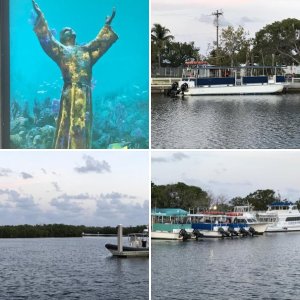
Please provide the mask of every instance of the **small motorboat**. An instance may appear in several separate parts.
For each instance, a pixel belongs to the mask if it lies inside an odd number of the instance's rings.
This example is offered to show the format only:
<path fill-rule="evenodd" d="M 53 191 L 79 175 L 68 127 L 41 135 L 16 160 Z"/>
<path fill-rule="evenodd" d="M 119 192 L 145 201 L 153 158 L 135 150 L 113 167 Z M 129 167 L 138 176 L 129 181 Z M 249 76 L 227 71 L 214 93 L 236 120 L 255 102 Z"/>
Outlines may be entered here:
<path fill-rule="evenodd" d="M 148 257 L 149 255 L 149 243 L 148 232 L 138 233 L 132 233 L 128 235 L 128 245 L 123 246 L 123 232 L 122 225 L 118 225 L 118 243 L 116 244 L 106 244 L 105 247 L 110 251 L 113 256 L 122 257 Z"/>

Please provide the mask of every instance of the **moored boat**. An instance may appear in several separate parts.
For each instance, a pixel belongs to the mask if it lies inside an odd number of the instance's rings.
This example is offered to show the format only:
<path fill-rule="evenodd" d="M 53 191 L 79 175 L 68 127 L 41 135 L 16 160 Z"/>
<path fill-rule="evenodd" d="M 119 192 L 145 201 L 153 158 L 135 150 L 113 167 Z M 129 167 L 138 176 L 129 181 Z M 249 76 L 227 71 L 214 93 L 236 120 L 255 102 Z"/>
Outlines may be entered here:
<path fill-rule="evenodd" d="M 184 210 L 177 208 L 166 208 L 162 209 L 158 208 L 152 209 L 151 216 L 152 220 L 151 225 L 151 239 L 172 240 L 184 240 L 192 238 L 192 230 L 191 224 L 186 223 L 187 219 L 188 212 Z"/>
<path fill-rule="evenodd" d="M 148 233 L 137 233 L 129 234 L 128 237 L 128 245 L 123 246 L 123 234 L 122 225 L 118 225 L 118 243 L 116 244 L 106 244 L 105 247 L 110 251 L 113 256 L 122 257 L 138 257 L 142 256 L 145 257 L 149 256 Z"/>
<path fill-rule="evenodd" d="M 207 64 L 199 64 L 199 62 L 189 62 L 187 70 L 183 75 L 182 80 L 177 83 L 172 85 L 171 94 L 181 94 L 185 96 L 218 95 L 231 95 L 254 94 L 274 94 L 283 93 L 285 86 L 285 79 L 283 75 L 277 73 L 279 68 L 274 67 L 256 66 L 223 67 L 212 66 Z M 264 75 L 267 73 L 273 75 Z"/>
<path fill-rule="evenodd" d="M 281 232 L 300 231 L 300 213 L 297 207 L 294 203 L 290 202 L 282 201 L 277 201 L 279 202 L 274 202 L 270 205 L 265 213 L 258 213 L 258 219 L 269 223 L 268 228 L 267 226 L 266 232 Z"/>

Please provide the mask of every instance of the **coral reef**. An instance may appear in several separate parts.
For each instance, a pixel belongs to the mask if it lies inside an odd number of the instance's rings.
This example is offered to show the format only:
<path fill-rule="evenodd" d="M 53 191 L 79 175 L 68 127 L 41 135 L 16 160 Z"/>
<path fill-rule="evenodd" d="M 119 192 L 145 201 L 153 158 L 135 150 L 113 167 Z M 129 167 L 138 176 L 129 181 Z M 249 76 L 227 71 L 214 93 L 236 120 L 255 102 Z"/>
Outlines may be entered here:
<path fill-rule="evenodd" d="M 136 86 L 132 86 L 123 91 L 119 94 L 113 94 L 101 98 L 97 97 L 94 98 L 93 121 L 92 148 L 99 149 L 124 149 L 128 148 L 137 149 L 147 149 L 149 146 L 149 113 L 148 92 Z M 56 129 L 56 121 L 58 116 L 60 104 L 59 99 L 46 97 L 43 99 L 35 99 L 31 102 L 27 101 L 19 102 L 14 99 L 11 103 L 11 111 L 10 132 L 11 148 L 43 149 L 52 148 Z"/>

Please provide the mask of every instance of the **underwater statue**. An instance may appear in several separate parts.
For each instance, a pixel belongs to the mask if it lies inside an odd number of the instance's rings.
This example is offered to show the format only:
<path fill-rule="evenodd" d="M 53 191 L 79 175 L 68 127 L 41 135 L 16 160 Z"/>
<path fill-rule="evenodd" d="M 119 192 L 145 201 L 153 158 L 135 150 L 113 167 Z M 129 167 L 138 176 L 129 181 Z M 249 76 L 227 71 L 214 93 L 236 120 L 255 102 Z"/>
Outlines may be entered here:
<path fill-rule="evenodd" d="M 60 42 L 55 39 L 40 8 L 34 0 L 32 0 L 33 6 L 37 16 L 34 26 L 34 30 L 42 47 L 48 56 L 56 62 L 62 73 L 64 84 L 60 101 L 60 109 L 54 143 L 54 148 L 82 149 L 87 148 L 91 148 L 92 130 L 92 102 L 91 89 L 92 67 L 98 60 L 112 45 L 118 38 L 118 37 L 111 28 L 110 25 L 115 16 L 115 9 L 113 9 L 112 15 L 107 17 L 104 27 L 100 31 L 94 40 L 84 45 L 76 45 L 76 34 L 72 28 L 66 27 L 60 33 Z"/>

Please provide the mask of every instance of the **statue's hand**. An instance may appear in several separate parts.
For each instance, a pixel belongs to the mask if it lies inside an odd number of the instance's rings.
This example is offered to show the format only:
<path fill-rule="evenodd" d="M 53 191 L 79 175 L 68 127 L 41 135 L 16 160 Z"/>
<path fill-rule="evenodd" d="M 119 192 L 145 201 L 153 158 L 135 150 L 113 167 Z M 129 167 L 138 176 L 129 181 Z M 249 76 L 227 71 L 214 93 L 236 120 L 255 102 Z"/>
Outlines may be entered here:
<path fill-rule="evenodd" d="M 113 8 L 111 16 L 107 16 L 106 19 L 106 20 L 105 24 L 110 25 L 114 18 L 116 13 L 116 9 L 114 8 Z"/>
<path fill-rule="evenodd" d="M 38 16 L 41 16 L 42 14 L 42 12 L 40 8 L 36 2 L 34 1 L 36 0 L 32 0 L 33 7 Z"/>

